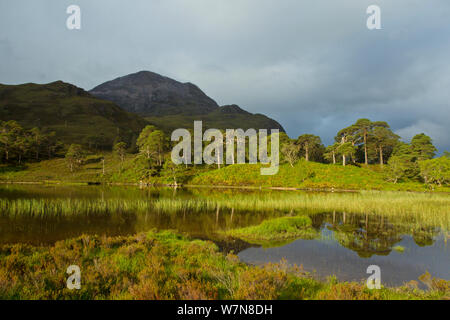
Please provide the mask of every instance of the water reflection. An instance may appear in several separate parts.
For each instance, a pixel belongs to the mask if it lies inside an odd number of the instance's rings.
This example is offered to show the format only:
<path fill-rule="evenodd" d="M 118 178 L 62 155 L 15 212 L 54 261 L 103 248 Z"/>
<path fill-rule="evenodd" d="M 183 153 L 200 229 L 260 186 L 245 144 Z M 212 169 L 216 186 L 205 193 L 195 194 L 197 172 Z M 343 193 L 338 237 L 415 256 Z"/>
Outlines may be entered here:
<path fill-rule="evenodd" d="M 434 243 L 434 238 L 441 233 L 440 228 L 422 228 L 416 229 L 416 225 L 411 225 L 392 222 L 382 216 L 365 214 L 361 215 L 334 212 L 330 214 L 317 215 L 314 220 L 321 220 L 321 228 L 326 227 L 328 230 L 333 231 L 333 235 L 337 242 L 343 246 L 355 252 L 362 258 L 368 258 L 374 255 L 389 255 L 395 245 L 400 243 L 404 235 L 412 235 L 416 243 L 422 246 L 431 245 Z"/>
<path fill-rule="evenodd" d="M 315 273 L 317 277 L 324 279 L 331 274 L 336 275 L 340 280 L 351 281 L 361 281 L 367 278 L 366 270 L 369 265 L 374 264 L 380 266 L 382 271 L 382 280 L 385 285 L 400 285 L 412 280 L 417 280 L 419 276 L 428 271 L 434 276 L 450 280 L 450 256 L 447 244 L 447 233 L 438 227 L 421 228 L 416 222 L 407 223 L 376 215 L 366 215 L 333 212 L 312 215 L 313 227 L 320 231 L 314 241 L 298 238 L 283 246 L 249 248 L 239 253 L 239 257 L 245 262 L 255 264 L 261 264 L 269 262 L 278 262 L 282 259 L 286 259 L 288 263 L 302 265 L 305 270 Z M 394 250 L 397 246 L 402 250 Z"/>

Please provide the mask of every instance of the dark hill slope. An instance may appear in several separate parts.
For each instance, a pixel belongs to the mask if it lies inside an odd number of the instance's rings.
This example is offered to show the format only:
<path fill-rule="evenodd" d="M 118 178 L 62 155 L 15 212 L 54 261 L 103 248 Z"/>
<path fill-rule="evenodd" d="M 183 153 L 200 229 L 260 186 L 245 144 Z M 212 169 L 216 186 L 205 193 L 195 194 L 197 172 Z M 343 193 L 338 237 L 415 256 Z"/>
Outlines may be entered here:
<path fill-rule="evenodd" d="M 236 129 L 240 128 L 246 130 L 250 128 L 261 129 L 278 129 L 282 132 L 284 132 L 283 127 L 276 121 L 261 114 L 252 114 L 239 108 L 238 106 L 234 105 L 230 106 L 224 106 L 208 114 L 192 116 L 186 115 L 176 115 L 157 117 L 145 117 L 149 122 L 167 132 L 170 132 L 178 128 L 192 129 L 195 121 L 202 120 L 204 129 L 215 128 L 223 130 L 228 129 Z M 242 111 L 236 111 L 237 108 Z"/>
<path fill-rule="evenodd" d="M 26 128 L 39 127 L 46 131 L 55 131 L 60 139 L 67 144 L 72 143 L 95 144 L 100 146 L 109 147 L 117 138 L 130 143 L 137 137 L 147 121 L 136 115 L 126 112 L 112 102 L 98 99 L 82 89 L 70 84 L 60 81 L 47 84 L 0 85 L 0 121 L 15 120 Z"/>
<path fill-rule="evenodd" d="M 146 71 L 142 71 L 106 82 L 94 88 L 89 92 L 94 96 L 112 101 L 127 111 L 137 113 L 144 116 L 158 116 L 182 114 L 190 115 L 205 114 L 210 112 L 218 108 L 217 103 L 200 90 L 198 87 L 190 83 L 182 83 L 155 73 Z"/>

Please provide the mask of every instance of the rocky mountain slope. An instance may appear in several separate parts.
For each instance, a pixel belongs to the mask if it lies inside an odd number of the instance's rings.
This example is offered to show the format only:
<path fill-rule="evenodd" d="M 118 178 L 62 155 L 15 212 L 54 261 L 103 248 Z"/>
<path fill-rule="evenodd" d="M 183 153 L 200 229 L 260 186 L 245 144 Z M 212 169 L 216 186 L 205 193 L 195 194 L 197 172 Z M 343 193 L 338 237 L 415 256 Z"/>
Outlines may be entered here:
<path fill-rule="evenodd" d="M 216 128 L 220 129 L 233 128 L 277 129 L 284 131 L 283 127 L 276 121 L 261 114 L 252 114 L 235 105 L 219 107 L 217 103 L 195 85 L 191 83 L 182 83 L 149 71 L 142 71 L 106 82 L 92 89 L 90 93 L 99 98 L 112 101 L 127 111 L 142 115 L 153 124 L 167 131 L 173 130 L 177 128 L 192 128 L 194 120 L 203 120 L 205 128 Z"/>
<path fill-rule="evenodd" d="M 142 71 L 137 73 L 121 77 L 104 83 L 91 90 L 90 93 L 96 97 L 112 101 L 127 111 L 137 113 L 144 116 L 160 116 L 180 114 L 187 114 L 192 115 L 209 113 L 219 107 L 215 101 L 210 98 L 196 86 L 190 83 L 182 83 L 155 73 L 146 71 Z"/>

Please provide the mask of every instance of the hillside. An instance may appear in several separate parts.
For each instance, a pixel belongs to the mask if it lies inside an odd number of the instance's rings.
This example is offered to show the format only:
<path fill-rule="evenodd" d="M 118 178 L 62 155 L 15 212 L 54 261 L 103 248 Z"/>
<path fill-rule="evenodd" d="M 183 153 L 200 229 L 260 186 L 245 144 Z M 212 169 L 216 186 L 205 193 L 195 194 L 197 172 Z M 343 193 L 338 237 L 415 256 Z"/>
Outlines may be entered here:
<path fill-rule="evenodd" d="M 228 166 L 218 170 L 213 170 L 200 173 L 188 182 L 194 185 L 227 186 L 241 186 L 264 187 L 287 188 L 315 189 L 326 190 L 386 190 L 409 191 L 431 191 L 430 187 L 425 184 L 413 181 L 409 181 L 395 184 L 386 181 L 383 173 L 377 165 L 367 167 L 345 166 L 329 164 L 324 164 L 315 162 L 300 160 L 292 167 L 288 164 L 281 164 L 278 173 L 272 176 L 264 176 L 260 174 L 260 169 L 262 165 L 239 164 Z M 449 192 L 450 188 L 445 186 L 441 187 L 434 186 L 432 190 L 445 192 Z"/>
<path fill-rule="evenodd" d="M 58 138 L 65 143 L 73 143 L 96 144 L 100 146 L 109 147 L 118 138 L 130 142 L 137 137 L 147 122 L 137 115 L 126 112 L 112 102 L 98 99 L 82 89 L 70 84 L 59 81 L 47 84 L 0 85 L 0 120 L 6 121 L 11 120 L 17 120 L 24 128 L 38 127 L 48 132 L 55 131 Z"/>
<path fill-rule="evenodd" d="M 204 120 L 204 128 L 216 128 L 220 129 L 233 128 L 278 129 L 284 132 L 283 128 L 278 122 L 263 115 L 250 113 L 235 105 L 221 107 L 194 84 L 190 83 L 182 83 L 149 71 L 142 71 L 106 82 L 92 89 L 90 93 L 99 98 L 112 101 L 125 110 L 145 117 L 153 124 L 169 132 L 178 128 L 192 128 L 194 120 Z"/>
<path fill-rule="evenodd" d="M 299 161 L 293 168 L 288 164 L 282 164 L 277 175 L 271 176 L 260 176 L 260 165 L 240 164 L 232 165 L 219 169 L 214 166 L 190 166 L 186 168 L 180 168 L 178 183 L 189 185 L 247 187 L 259 188 L 264 187 L 333 190 L 380 190 L 429 192 L 427 191 L 450 192 L 450 188 L 446 186 L 433 186 L 433 188 L 425 184 L 413 181 L 394 184 L 385 180 L 383 174 L 377 166 L 364 167 L 348 166 L 344 167 L 338 165 Z M 25 167 L 0 166 L 0 182 L 32 182 L 41 183 L 45 181 L 50 182 L 77 183 L 138 183 L 142 180 L 156 184 L 169 184 L 173 183 L 172 173 L 164 169 L 160 172 L 160 176 L 151 177 L 149 181 L 143 177 L 145 168 L 135 160 L 134 155 L 129 154 L 122 165 L 118 157 L 106 152 L 104 171 L 100 155 L 90 155 L 78 171 L 71 172 L 65 159 L 53 159 L 29 164 Z"/>

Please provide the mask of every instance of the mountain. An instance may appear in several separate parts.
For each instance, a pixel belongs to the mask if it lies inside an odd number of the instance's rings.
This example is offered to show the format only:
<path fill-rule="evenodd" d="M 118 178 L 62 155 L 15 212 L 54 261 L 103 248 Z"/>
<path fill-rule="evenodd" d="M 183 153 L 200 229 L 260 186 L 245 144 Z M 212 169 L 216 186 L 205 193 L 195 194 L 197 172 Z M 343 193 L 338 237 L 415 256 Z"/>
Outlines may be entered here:
<path fill-rule="evenodd" d="M 115 139 L 120 139 L 132 144 L 142 129 L 148 122 L 137 115 L 125 111 L 112 102 L 96 98 L 86 91 L 71 84 L 60 81 L 47 84 L 35 84 L 31 83 L 19 85 L 0 85 L 0 121 L 15 120 L 26 128 L 39 127 L 47 132 L 55 131 L 58 137 L 65 143 L 80 143 L 108 147 L 112 145 Z"/>
<path fill-rule="evenodd" d="M 192 115 L 205 114 L 215 110 L 219 107 L 215 101 L 210 98 L 196 86 L 190 83 L 182 83 L 155 73 L 146 71 L 142 71 L 137 73 L 121 77 L 111 81 L 106 82 L 96 87 L 89 92 L 99 98 L 112 101 L 127 111 L 137 113 L 144 116 L 159 116 L 181 114 L 188 114 Z"/>
<path fill-rule="evenodd" d="M 234 128 L 277 129 L 284 132 L 283 127 L 276 121 L 261 114 L 252 114 L 235 105 L 220 106 L 193 83 L 182 83 L 149 71 L 142 71 L 106 82 L 90 90 L 91 95 L 114 102 L 128 112 L 136 113 L 144 117 L 151 123 L 168 132 L 178 128 L 192 128 L 194 120 L 202 120 L 204 128 L 230 129 Z"/>

